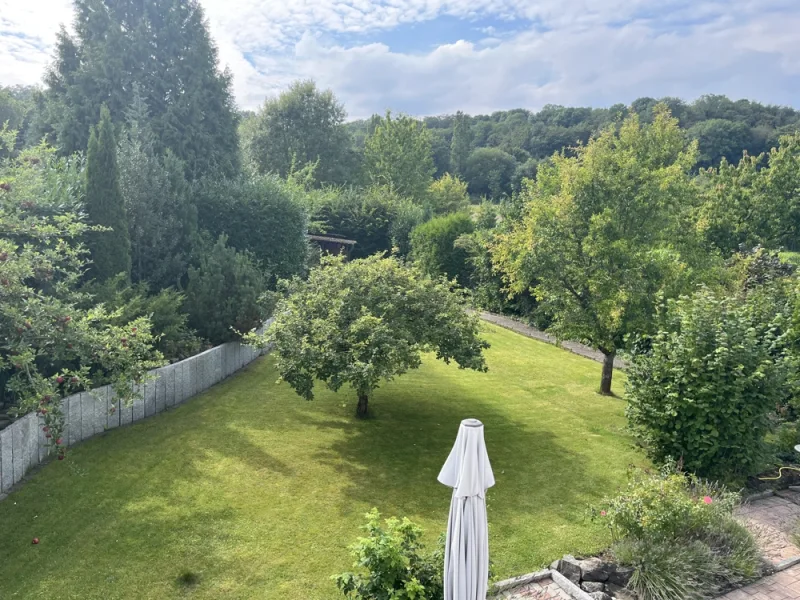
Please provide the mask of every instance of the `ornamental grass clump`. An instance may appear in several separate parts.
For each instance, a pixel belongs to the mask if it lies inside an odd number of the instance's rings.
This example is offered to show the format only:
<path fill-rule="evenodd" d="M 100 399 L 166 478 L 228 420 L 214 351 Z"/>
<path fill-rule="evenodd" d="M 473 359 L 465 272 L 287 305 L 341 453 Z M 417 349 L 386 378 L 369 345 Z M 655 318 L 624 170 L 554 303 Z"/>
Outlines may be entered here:
<path fill-rule="evenodd" d="M 621 494 L 607 501 L 598 515 L 610 528 L 614 541 L 611 553 L 620 565 L 632 567 L 634 571 L 628 586 L 642 600 L 700 600 L 714 597 L 727 589 L 741 585 L 762 575 L 763 562 L 755 540 L 746 528 L 734 518 L 733 512 L 739 501 L 739 495 L 718 484 L 685 474 L 668 466 L 662 472 L 654 474 L 637 474 Z"/>

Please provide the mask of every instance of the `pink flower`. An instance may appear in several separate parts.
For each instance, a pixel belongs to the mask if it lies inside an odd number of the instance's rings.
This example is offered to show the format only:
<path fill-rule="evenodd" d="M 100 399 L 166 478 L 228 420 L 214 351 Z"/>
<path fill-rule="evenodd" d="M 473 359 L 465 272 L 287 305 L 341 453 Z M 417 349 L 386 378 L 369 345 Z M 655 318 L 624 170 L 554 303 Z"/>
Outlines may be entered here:
<path fill-rule="evenodd" d="M 702 500 L 704 502 L 702 503 L 708 504 L 706 505 L 712 504 L 713 500 L 710 496 L 704 496 Z"/>
<path fill-rule="evenodd" d="M 601 516 L 604 517 L 607 515 L 607 511 L 603 510 L 601 510 L 600 513 Z"/>

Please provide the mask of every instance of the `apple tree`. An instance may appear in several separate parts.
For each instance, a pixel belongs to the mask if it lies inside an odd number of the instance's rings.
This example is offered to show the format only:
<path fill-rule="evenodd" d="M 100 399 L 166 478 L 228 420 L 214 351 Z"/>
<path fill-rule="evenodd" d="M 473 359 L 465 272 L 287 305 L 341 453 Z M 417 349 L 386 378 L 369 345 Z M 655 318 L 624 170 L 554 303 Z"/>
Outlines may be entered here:
<path fill-rule="evenodd" d="M 367 416 L 369 396 L 381 383 L 420 366 L 423 352 L 433 352 L 437 358 L 447 362 L 454 361 L 462 368 L 487 371 L 483 350 L 490 345 L 479 336 L 478 318 L 466 311 L 463 296 L 452 289 L 448 282 L 429 278 L 415 268 L 406 265 L 397 257 L 373 256 L 346 263 L 342 257 L 323 257 L 320 267 L 312 270 L 306 282 L 298 279 L 283 283 L 285 295 L 277 304 L 274 322 L 260 342 L 273 344 L 281 377 L 302 397 L 312 400 L 315 381 L 320 380 L 335 392 L 348 383 L 355 390 L 358 400 L 356 416 Z M 250 334 L 251 343 L 259 340 L 254 334 Z"/>

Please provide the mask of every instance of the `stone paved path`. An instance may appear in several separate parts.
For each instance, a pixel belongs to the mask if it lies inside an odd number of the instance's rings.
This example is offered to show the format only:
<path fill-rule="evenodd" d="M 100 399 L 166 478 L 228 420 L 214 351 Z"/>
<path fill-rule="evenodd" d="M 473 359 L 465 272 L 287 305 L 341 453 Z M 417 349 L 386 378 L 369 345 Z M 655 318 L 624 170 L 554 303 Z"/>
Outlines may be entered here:
<path fill-rule="evenodd" d="M 484 320 L 532 338 L 559 346 L 574 353 L 596 361 L 602 363 L 604 358 L 602 353 L 578 342 L 566 341 L 560 343 L 552 336 L 522 322 L 512 318 L 488 312 L 481 312 L 480 317 Z M 620 369 L 625 369 L 627 365 L 621 358 L 615 358 L 614 367 Z"/>
<path fill-rule="evenodd" d="M 778 495 L 751 502 L 741 507 L 738 512 L 739 516 L 745 520 L 746 525 L 754 534 L 767 560 L 774 565 L 779 565 L 782 561 L 800 556 L 800 549 L 792 541 L 792 534 L 800 521 L 800 493 L 783 491 Z M 742 589 L 734 590 L 717 600 L 800 600 L 800 564 L 776 573 Z"/>
<path fill-rule="evenodd" d="M 738 512 L 739 516 L 744 519 L 749 530 L 754 534 L 767 560 L 776 565 L 782 561 L 795 557 L 800 556 L 800 549 L 792 542 L 792 535 L 800 522 L 800 493 L 785 491 L 781 491 L 779 496 L 773 496 L 743 505 Z"/>
<path fill-rule="evenodd" d="M 800 600 L 800 564 L 765 578 L 754 584 L 744 588 L 732 591 L 717 600 Z"/>

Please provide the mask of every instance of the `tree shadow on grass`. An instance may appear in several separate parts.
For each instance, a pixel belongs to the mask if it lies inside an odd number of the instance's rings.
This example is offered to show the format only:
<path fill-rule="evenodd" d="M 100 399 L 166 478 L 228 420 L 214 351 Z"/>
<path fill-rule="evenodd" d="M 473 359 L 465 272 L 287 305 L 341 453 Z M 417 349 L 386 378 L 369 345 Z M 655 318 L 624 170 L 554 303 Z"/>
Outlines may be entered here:
<path fill-rule="evenodd" d="M 316 453 L 314 458 L 330 466 L 348 480 L 339 512 L 350 515 L 356 506 L 376 506 L 385 515 L 441 515 L 442 522 L 446 521 L 451 492 L 437 481 L 437 476 L 454 443 L 460 421 L 465 418 L 477 418 L 484 423 L 486 444 L 496 479 L 496 486 L 487 494 L 490 518 L 500 522 L 516 522 L 519 517 L 545 508 L 557 511 L 563 507 L 563 518 L 576 519 L 573 508 L 576 499 L 583 509 L 595 497 L 591 490 L 607 490 L 610 480 L 606 474 L 586 471 L 581 455 L 563 444 L 553 433 L 530 422 L 520 422 L 501 410 L 499 403 L 479 399 L 469 385 L 451 382 L 445 395 L 438 389 L 434 400 L 430 400 L 425 386 L 389 385 L 375 393 L 372 419 L 350 422 L 302 417 L 315 426 L 342 429 L 343 435 L 329 447 Z"/>

